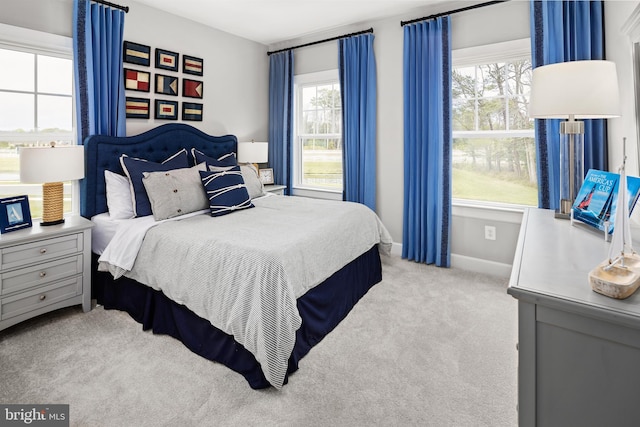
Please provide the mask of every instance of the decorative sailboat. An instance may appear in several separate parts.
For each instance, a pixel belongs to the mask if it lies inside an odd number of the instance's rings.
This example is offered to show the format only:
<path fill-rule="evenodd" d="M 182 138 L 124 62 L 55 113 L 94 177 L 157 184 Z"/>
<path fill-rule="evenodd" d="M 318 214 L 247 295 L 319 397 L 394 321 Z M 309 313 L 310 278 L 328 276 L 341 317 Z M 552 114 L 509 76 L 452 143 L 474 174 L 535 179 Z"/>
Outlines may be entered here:
<path fill-rule="evenodd" d="M 613 234 L 607 259 L 594 268 L 589 274 L 589 282 L 594 291 L 607 296 L 618 299 L 623 299 L 628 297 L 636 291 L 640 285 L 640 257 L 633 248 L 629 216 L 629 203 L 627 194 L 626 163 L 626 148 L 623 148 L 623 162 L 619 172 L 620 177 L 619 182 Z M 626 137 L 622 146 L 626 146 Z"/>

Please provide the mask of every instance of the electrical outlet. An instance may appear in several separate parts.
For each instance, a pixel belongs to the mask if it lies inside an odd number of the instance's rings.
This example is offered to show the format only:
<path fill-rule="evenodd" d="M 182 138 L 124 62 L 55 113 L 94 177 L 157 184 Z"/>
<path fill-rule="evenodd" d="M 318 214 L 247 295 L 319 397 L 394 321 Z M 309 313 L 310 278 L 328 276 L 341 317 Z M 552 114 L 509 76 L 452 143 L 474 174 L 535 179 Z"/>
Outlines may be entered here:
<path fill-rule="evenodd" d="M 485 225 L 485 239 L 488 240 L 496 240 L 496 227 L 494 226 Z"/>

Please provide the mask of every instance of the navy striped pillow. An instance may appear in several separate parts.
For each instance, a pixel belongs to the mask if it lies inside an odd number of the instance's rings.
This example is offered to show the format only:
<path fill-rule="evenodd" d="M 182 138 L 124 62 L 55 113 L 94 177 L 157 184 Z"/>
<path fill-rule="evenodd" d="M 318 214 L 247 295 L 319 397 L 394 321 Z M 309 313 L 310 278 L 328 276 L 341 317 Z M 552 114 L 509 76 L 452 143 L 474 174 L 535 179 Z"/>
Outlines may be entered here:
<path fill-rule="evenodd" d="M 200 175 L 209 201 L 211 216 L 221 216 L 235 211 L 255 207 L 252 203 L 239 166 L 236 166 L 227 170 L 219 171 L 200 171 Z"/>

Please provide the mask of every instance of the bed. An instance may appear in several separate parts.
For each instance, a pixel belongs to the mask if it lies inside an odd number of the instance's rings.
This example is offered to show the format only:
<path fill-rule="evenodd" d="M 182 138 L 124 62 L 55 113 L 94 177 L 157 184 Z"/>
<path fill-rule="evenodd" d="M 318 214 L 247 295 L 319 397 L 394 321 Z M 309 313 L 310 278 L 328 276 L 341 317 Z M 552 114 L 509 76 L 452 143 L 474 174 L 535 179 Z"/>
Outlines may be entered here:
<path fill-rule="evenodd" d="M 229 161 L 229 153 L 236 153 L 237 141 L 234 136 L 210 136 L 186 124 L 166 124 L 136 136 L 126 137 L 90 136 L 85 141 L 86 174 L 81 183 L 81 215 L 94 221 L 92 295 L 104 308 L 126 311 L 148 331 L 173 336 L 194 352 L 210 360 L 218 362 L 243 375 L 252 388 L 282 387 L 307 353 L 340 323 L 368 290 L 382 279 L 380 254 L 388 252 L 391 244 L 390 236 L 375 214 L 360 204 L 274 195 L 252 194 L 247 209 L 233 205 L 231 212 L 214 211 L 214 201 L 207 209 L 165 218 L 155 215 L 165 207 L 153 195 L 168 188 L 159 181 L 156 190 L 149 186 L 150 178 L 160 180 L 179 173 L 194 175 L 196 167 L 207 190 L 207 177 L 233 179 L 244 176 L 241 187 L 250 187 L 250 182 L 244 166 L 215 169 L 212 163 Z M 156 166 L 173 160 L 181 150 L 202 155 L 208 160 L 204 166 L 194 154 L 188 167 L 171 169 L 167 166 L 144 176 L 153 213 L 143 209 L 131 169 L 122 159 L 143 159 Z M 112 188 L 108 204 L 106 177 L 114 173 L 128 178 L 136 218 L 116 220 Z M 354 233 L 338 244 L 340 234 Z"/>

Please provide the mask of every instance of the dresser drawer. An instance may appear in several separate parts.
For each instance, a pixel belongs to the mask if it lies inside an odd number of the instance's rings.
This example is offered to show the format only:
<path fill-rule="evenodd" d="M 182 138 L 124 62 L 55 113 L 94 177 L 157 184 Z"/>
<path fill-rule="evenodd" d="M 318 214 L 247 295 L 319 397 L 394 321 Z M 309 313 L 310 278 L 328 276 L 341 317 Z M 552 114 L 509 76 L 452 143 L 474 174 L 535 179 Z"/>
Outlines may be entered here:
<path fill-rule="evenodd" d="M 14 270 L 0 274 L 0 295 L 6 295 L 11 293 L 28 289 L 36 286 L 40 286 L 62 279 L 74 276 L 82 273 L 83 269 L 83 255 L 73 256 L 19 269 Z"/>
<path fill-rule="evenodd" d="M 0 301 L 0 320 L 4 320 L 18 315 L 36 310 L 42 307 L 68 299 L 81 294 L 83 286 L 82 276 L 67 279 L 33 290 L 21 293 L 8 297 L 3 297 Z"/>
<path fill-rule="evenodd" d="M 5 271 L 9 269 L 24 266 L 33 263 L 39 263 L 54 258 L 77 253 L 83 251 L 83 233 L 79 233 L 50 239 L 41 240 L 36 242 L 7 247 L 0 250 L 0 270 Z"/>

